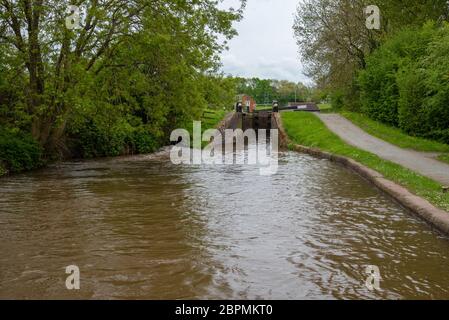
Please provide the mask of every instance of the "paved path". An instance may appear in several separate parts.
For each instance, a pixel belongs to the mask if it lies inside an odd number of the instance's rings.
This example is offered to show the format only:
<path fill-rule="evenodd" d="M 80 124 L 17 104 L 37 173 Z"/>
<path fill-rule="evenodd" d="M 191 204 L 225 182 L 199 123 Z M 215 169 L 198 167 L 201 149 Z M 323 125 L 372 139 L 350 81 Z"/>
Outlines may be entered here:
<path fill-rule="evenodd" d="M 432 158 L 435 154 L 428 154 L 411 150 L 403 149 L 370 135 L 342 116 L 335 114 L 318 114 L 319 118 L 325 123 L 327 127 L 339 136 L 346 142 L 354 146 L 375 154 L 384 159 L 394 162 L 441 183 L 446 186 L 449 186 L 449 165 Z"/>

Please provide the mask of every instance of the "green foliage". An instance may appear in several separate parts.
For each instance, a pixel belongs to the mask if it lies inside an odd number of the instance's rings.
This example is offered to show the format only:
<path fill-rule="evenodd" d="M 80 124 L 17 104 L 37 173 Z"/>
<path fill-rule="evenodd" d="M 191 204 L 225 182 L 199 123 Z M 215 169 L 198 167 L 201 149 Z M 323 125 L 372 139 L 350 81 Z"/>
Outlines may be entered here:
<path fill-rule="evenodd" d="M 412 136 L 405 134 L 402 130 L 395 127 L 389 126 L 377 121 L 375 121 L 362 114 L 344 111 L 342 115 L 361 128 L 365 131 L 372 135 L 389 142 L 402 148 L 425 152 L 449 152 L 449 145 L 430 140 Z"/>
<path fill-rule="evenodd" d="M 205 99 L 207 103 L 209 109 L 218 110 L 232 110 L 235 102 L 235 98 L 237 94 L 237 85 L 238 79 L 231 77 L 205 77 L 204 93 Z"/>
<path fill-rule="evenodd" d="M 449 154 L 442 154 L 444 155 L 440 155 L 438 158 L 439 160 L 445 162 L 449 164 Z"/>
<path fill-rule="evenodd" d="M 310 95 L 310 100 L 313 102 L 319 103 L 326 104 L 329 102 L 329 92 L 325 90 L 319 89 L 318 87 L 314 87 L 309 90 L 311 90 Z"/>
<path fill-rule="evenodd" d="M 330 97 L 330 103 L 333 109 L 338 110 L 342 110 L 345 105 L 344 101 L 345 97 L 345 95 L 343 91 L 341 90 L 335 90 L 331 92 Z"/>
<path fill-rule="evenodd" d="M 145 127 L 141 126 L 133 130 L 131 135 L 131 139 L 127 142 L 133 152 L 133 153 L 137 153 L 142 154 L 154 152 L 160 145 L 149 132 Z"/>
<path fill-rule="evenodd" d="M 149 130 L 143 125 L 135 127 L 122 119 L 118 119 L 111 125 L 99 122 L 97 118 L 93 119 L 87 119 L 76 128 L 70 128 L 68 132 L 69 133 L 70 149 L 73 153 L 72 156 L 80 158 L 89 158 L 115 156 L 126 154 L 141 154 L 153 152 L 161 146 L 161 142 L 156 140 Z"/>
<path fill-rule="evenodd" d="M 239 94 L 246 94 L 254 98 L 257 104 L 266 105 L 271 105 L 275 99 L 282 106 L 286 105 L 290 102 L 299 101 L 310 101 L 313 96 L 312 90 L 301 83 L 295 83 L 284 80 L 263 79 L 255 78 L 248 79 L 242 78 L 236 78 L 237 92 Z"/>
<path fill-rule="evenodd" d="M 332 105 L 327 103 L 323 103 L 318 105 L 319 109 L 323 112 L 323 111 L 327 111 L 332 110 Z"/>
<path fill-rule="evenodd" d="M 449 25 L 438 26 L 433 23 L 428 23 L 420 28 L 408 28 L 398 33 L 387 41 L 367 59 L 366 69 L 360 72 L 358 78 L 363 113 L 375 120 L 398 127 L 411 135 L 434 139 L 444 143 L 449 143 L 449 79 L 447 72 L 449 68 Z"/>
<path fill-rule="evenodd" d="M 447 27 L 442 21 L 449 21 L 449 8 L 447 0 L 378 0 L 376 4 L 381 10 L 381 30 L 368 30 L 365 25 L 365 8 L 369 3 L 364 0 L 303 0 L 298 6 L 294 27 L 295 35 L 304 66 L 308 75 L 314 79 L 321 89 L 330 90 L 333 108 L 362 112 L 374 119 L 387 124 L 400 127 L 409 134 L 431 138 L 448 143 L 447 89 L 448 51 Z"/>
<path fill-rule="evenodd" d="M 423 80 L 423 92 L 427 92 L 423 100 L 423 110 L 422 110 L 424 122 L 428 129 L 424 136 L 449 144 L 449 52 L 449 24 L 446 23 L 438 32 L 434 39 L 430 44 L 426 54 L 420 61 L 419 70 L 422 70 Z"/>
<path fill-rule="evenodd" d="M 251 78 L 253 79 L 238 78 L 237 89 L 238 94 L 247 94 L 255 99 L 256 103 L 261 104 L 271 104 L 273 100 L 277 98 L 276 92 L 271 80 L 267 79 Z"/>
<path fill-rule="evenodd" d="M 169 143 L 169 135 L 173 129 L 180 128 L 201 117 L 202 111 L 207 108 L 218 110 L 231 109 L 236 95 L 236 80 L 219 74 L 220 54 L 226 47 L 226 42 L 236 35 L 233 23 L 242 17 L 245 0 L 239 1 L 239 9 L 223 9 L 216 0 L 183 1 L 173 0 L 162 1 L 140 0 L 102 2 L 91 0 L 83 1 L 81 27 L 75 30 L 65 28 L 66 2 L 48 0 L 43 7 L 37 2 L 30 2 L 28 7 L 17 1 L 4 0 L 0 5 L 0 125 L 15 128 L 31 134 L 45 150 L 47 157 L 64 156 L 87 158 L 151 152 L 160 146 Z M 7 145 L 10 156 L 17 155 L 18 164 L 9 159 L 5 166 L 21 169 L 23 160 L 11 145 Z M 27 18 L 29 14 L 40 23 L 34 23 Z M 21 30 L 19 37 L 15 30 Z"/>
<path fill-rule="evenodd" d="M 201 121 L 202 125 L 202 130 L 203 132 L 209 129 L 211 129 L 216 128 L 219 123 L 223 120 L 226 114 L 226 110 L 215 110 L 207 109 L 206 111 L 205 109 L 200 121 Z"/>
<path fill-rule="evenodd" d="M 422 81 L 423 74 L 422 70 L 416 69 L 417 64 L 413 63 L 408 66 L 404 66 L 397 74 L 397 84 L 399 88 L 398 107 L 398 117 L 399 123 L 395 124 L 408 134 L 422 135 L 428 130 L 427 123 L 423 121 L 425 118 L 423 107 L 423 103 L 426 93 Z"/>
<path fill-rule="evenodd" d="M 436 21 L 440 19 L 449 19 L 449 8 L 447 0 L 377 0 L 376 3 L 382 10 L 383 23 L 385 23 L 389 32 L 393 32 L 399 30 L 405 26 L 420 26 L 430 20 Z"/>
<path fill-rule="evenodd" d="M 447 0 L 378 0 L 373 3 L 366 0 L 302 0 L 297 7 L 295 22 L 293 27 L 302 63 L 308 76 L 312 77 L 320 87 L 327 89 L 344 89 L 350 87 L 358 71 L 365 68 L 367 58 L 381 45 L 392 36 L 406 28 L 413 27 L 419 28 L 427 21 L 449 21 L 449 8 Z M 380 30 L 369 30 L 365 24 L 367 16 L 365 12 L 366 6 L 376 4 L 381 10 L 381 23 Z M 392 61 L 386 61 L 384 66 L 380 65 L 381 71 L 389 67 L 388 62 L 396 62 Z M 394 92 L 395 88 L 386 83 L 386 89 Z M 347 91 L 349 103 L 355 96 L 350 96 L 353 92 Z M 412 44 L 417 42 L 411 37 Z M 380 105 L 385 109 L 386 105 Z"/>
<path fill-rule="evenodd" d="M 89 100 L 85 99 L 82 104 L 82 107 L 75 108 L 70 117 L 67 129 L 67 140 L 69 149 L 72 157 L 83 158 L 88 158 L 114 156 L 126 154 L 146 153 L 151 152 L 161 146 L 161 139 L 157 140 L 159 135 L 157 127 L 152 131 L 149 124 L 143 124 L 141 117 L 130 115 L 130 104 L 122 104 L 114 105 L 112 99 L 110 103 L 92 104 L 88 103 Z"/>
<path fill-rule="evenodd" d="M 210 129 L 216 129 L 221 121 L 223 120 L 226 115 L 226 111 L 224 110 L 215 110 L 207 109 L 209 110 L 205 110 L 200 121 L 201 121 L 202 126 L 201 127 L 202 134 L 206 131 Z M 187 130 L 190 132 L 192 141 L 191 140 L 191 145 L 193 145 L 193 132 L 191 128 L 191 127 Z M 210 142 L 202 141 L 202 148 L 206 147 L 209 143 Z"/>
<path fill-rule="evenodd" d="M 7 172 L 11 172 L 15 173 L 36 168 L 42 165 L 41 155 L 42 157 L 42 150 L 38 143 L 28 134 L 25 134 L 16 129 L 12 129 L 0 128 L 0 176 Z"/>
<path fill-rule="evenodd" d="M 449 195 L 441 193 L 441 185 L 434 181 L 411 171 L 401 166 L 382 159 L 375 155 L 352 146 L 350 146 L 329 130 L 321 120 L 313 114 L 296 112 L 298 113 L 282 113 L 282 119 L 285 130 L 294 143 L 310 147 L 314 147 L 331 153 L 348 157 L 353 159 L 379 172 L 389 179 L 405 187 L 416 194 L 428 200 L 435 205 L 445 210 L 449 210 Z"/>
<path fill-rule="evenodd" d="M 362 112 L 374 119 L 395 126 L 399 125 L 399 118 L 398 114 L 399 106 L 399 90 L 397 82 L 397 78 L 399 70 L 403 73 L 409 64 L 413 63 L 423 55 L 428 44 L 435 29 L 434 25 L 430 24 L 424 28 L 417 30 L 416 28 L 406 29 L 387 41 L 366 60 L 366 68 L 359 73 L 358 79 L 360 91 Z"/>

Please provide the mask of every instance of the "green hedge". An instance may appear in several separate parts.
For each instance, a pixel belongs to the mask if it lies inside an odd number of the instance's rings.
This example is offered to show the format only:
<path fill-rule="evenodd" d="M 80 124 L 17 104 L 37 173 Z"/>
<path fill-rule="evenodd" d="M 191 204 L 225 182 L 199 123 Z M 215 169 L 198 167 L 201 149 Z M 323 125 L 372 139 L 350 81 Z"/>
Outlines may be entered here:
<path fill-rule="evenodd" d="M 42 157 L 42 150 L 38 143 L 29 135 L 23 133 L 18 130 L 14 130 L 5 128 L 0 128 L 0 176 L 10 172 L 15 173 L 36 168 L 43 164 Z"/>
<path fill-rule="evenodd" d="M 438 25 L 430 22 L 422 27 L 403 30 L 388 40 L 367 59 L 367 67 L 358 74 L 358 82 L 360 90 L 361 111 L 373 119 L 398 127 L 410 135 L 420 136 L 440 141 L 449 144 L 449 24 Z"/>
<path fill-rule="evenodd" d="M 429 24 L 421 29 L 408 29 L 404 30 L 385 42 L 380 48 L 367 58 L 366 64 L 366 68 L 359 73 L 358 81 L 360 90 L 362 112 L 374 119 L 395 126 L 399 126 L 399 109 L 400 91 L 397 80 L 397 76 L 407 70 L 410 64 L 416 61 L 421 57 L 425 55 L 426 49 L 436 29 L 433 24 Z"/>

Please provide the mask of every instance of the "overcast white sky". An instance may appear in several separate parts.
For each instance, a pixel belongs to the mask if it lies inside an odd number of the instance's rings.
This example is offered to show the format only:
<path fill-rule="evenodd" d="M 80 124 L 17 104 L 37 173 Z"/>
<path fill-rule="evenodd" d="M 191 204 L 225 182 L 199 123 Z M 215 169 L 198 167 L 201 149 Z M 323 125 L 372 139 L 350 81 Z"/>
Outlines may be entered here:
<path fill-rule="evenodd" d="M 231 74 L 235 76 L 267 78 L 299 82 L 310 83 L 307 77 L 303 75 L 297 47 L 293 34 L 294 17 L 299 0 L 248 0 L 243 20 L 234 24 L 239 34 L 229 42 L 229 51 L 222 53 L 223 71 L 227 74 Z M 237 0 L 225 0 L 223 6 L 237 8 Z"/>

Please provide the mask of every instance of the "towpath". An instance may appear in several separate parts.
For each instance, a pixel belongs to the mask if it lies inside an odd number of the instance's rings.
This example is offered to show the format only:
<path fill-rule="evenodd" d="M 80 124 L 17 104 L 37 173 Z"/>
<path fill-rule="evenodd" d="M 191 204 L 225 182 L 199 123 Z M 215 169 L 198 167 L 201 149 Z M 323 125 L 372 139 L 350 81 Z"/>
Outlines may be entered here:
<path fill-rule="evenodd" d="M 349 144 L 377 155 L 382 158 L 401 165 L 409 169 L 443 184 L 445 186 L 449 186 L 449 165 L 434 159 L 435 154 L 419 152 L 411 150 L 403 149 L 371 135 L 367 133 L 342 116 L 337 114 L 319 114 L 318 116 L 330 130 L 337 134 L 340 138 Z"/>

